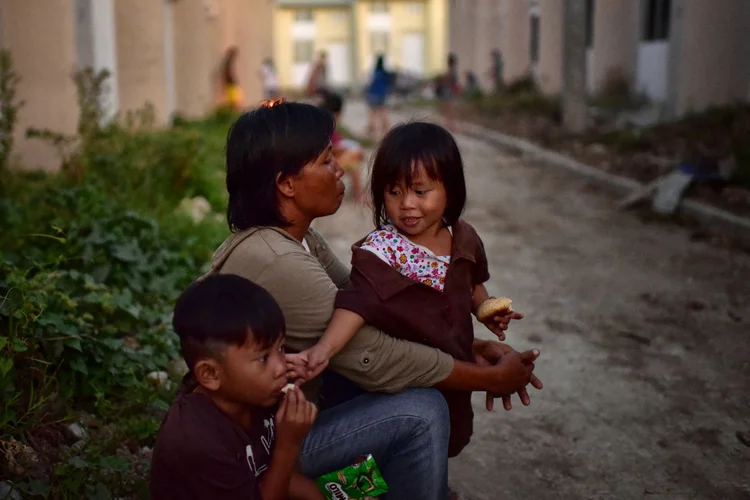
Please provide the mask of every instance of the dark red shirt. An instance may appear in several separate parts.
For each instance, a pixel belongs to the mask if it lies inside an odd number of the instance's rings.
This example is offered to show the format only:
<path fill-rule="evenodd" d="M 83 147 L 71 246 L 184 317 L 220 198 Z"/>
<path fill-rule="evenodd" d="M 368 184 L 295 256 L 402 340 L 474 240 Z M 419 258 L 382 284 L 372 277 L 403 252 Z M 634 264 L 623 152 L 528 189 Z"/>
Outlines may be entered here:
<path fill-rule="evenodd" d="M 150 485 L 151 499 L 206 499 L 211 498 L 260 500 L 261 496 L 258 488 L 260 477 L 269 467 L 275 439 L 275 428 L 274 415 L 270 409 L 260 408 L 253 416 L 250 432 L 246 432 L 225 414 L 204 394 L 192 392 L 183 392 L 177 398 L 168 412 L 158 434 L 153 453 Z"/>
<path fill-rule="evenodd" d="M 395 337 L 435 347 L 462 361 L 475 362 L 472 347 L 474 337 L 472 317 L 474 287 L 489 280 L 488 264 L 482 241 L 472 226 L 460 220 L 452 226 L 453 234 L 451 257 L 442 292 L 406 277 L 371 252 L 361 249 L 362 239 L 353 246 L 351 279 L 348 288 L 337 293 L 335 307 L 353 311 L 363 317 L 366 322 Z M 473 430 L 473 415 L 470 392 L 443 391 L 449 406 L 451 419 L 451 437 L 448 455 L 455 456 L 469 443 Z"/>

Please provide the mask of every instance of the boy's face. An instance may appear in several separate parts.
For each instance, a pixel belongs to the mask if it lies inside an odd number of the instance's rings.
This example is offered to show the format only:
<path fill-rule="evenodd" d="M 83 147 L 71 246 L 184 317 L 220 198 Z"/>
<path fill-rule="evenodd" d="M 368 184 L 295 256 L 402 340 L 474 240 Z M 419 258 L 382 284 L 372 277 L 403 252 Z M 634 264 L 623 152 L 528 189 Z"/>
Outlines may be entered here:
<path fill-rule="evenodd" d="M 253 342 L 252 336 L 248 334 L 248 339 L 243 346 L 227 346 L 219 371 L 220 383 L 217 391 L 222 397 L 237 403 L 265 407 L 272 406 L 277 403 L 281 395 L 281 390 L 287 384 L 286 373 L 286 363 L 282 345 L 284 340 L 283 335 L 271 346 L 264 349 Z"/>

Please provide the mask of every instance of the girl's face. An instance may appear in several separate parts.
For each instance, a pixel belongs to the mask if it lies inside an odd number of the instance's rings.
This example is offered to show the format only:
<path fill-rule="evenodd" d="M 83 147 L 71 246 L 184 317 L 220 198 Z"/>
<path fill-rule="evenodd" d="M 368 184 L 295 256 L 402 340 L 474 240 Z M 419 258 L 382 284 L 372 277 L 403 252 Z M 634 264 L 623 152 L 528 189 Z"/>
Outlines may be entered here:
<path fill-rule="evenodd" d="M 447 204 L 447 196 L 445 188 L 441 181 L 431 179 L 427 174 L 423 165 L 417 164 L 412 176 L 411 186 L 406 186 L 404 181 L 400 180 L 396 185 L 387 187 L 384 198 L 385 210 L 390 222 L 401 232 L 408 236 L 435 235 L 443 225 L 442 220 Z"/>

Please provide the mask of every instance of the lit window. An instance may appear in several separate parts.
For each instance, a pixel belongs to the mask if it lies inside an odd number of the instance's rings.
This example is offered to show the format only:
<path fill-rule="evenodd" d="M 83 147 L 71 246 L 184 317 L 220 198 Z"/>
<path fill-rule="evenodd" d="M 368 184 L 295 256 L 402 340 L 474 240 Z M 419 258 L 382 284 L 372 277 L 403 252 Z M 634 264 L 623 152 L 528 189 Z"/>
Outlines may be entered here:
<path fill-rule="evenodd" d="M 372 52 L 375 54 L 387 54 L 389 46 L 389 34 L 386 32 L 373 32 L 371 35 L 371 42 Z"/>
<path fill-rule="evenodd" d="M 295 21 L 313 21 L 313 14 L 312 10 L 306 9 L 299 9 L 295 11 Z"/>
<path fill-rule="evenodd" d="M 413 14 L 421 15 L 424 11 L 424 7 L 422 3 L 418 2 L 411 2 L 407 4 L 407 11 Z"/>
<path fill-rule="evenodd" d="M 295 40 L 293 49 L 294 63 L 303 63 L 312 62 L 314 53 L 314 45 L 312 40 Z"/>

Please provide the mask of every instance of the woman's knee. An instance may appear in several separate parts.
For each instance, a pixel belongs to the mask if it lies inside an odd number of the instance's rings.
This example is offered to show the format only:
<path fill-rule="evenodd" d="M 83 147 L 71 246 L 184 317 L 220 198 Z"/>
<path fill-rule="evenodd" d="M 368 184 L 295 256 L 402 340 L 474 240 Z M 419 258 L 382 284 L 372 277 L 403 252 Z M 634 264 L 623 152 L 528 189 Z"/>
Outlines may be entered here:
<path fill-rule="evenodd" d="M 447 442 L 450 432 L 450 423 L 448 406 L 444 398 L 440 392 L 435 389 L 411 389 L 401 394 L 409 395 L 406 407 L 406 412 L 410 417 L 415 417 L 422 427 L 422 430 L 430 434 L 435 439 Z"/>

